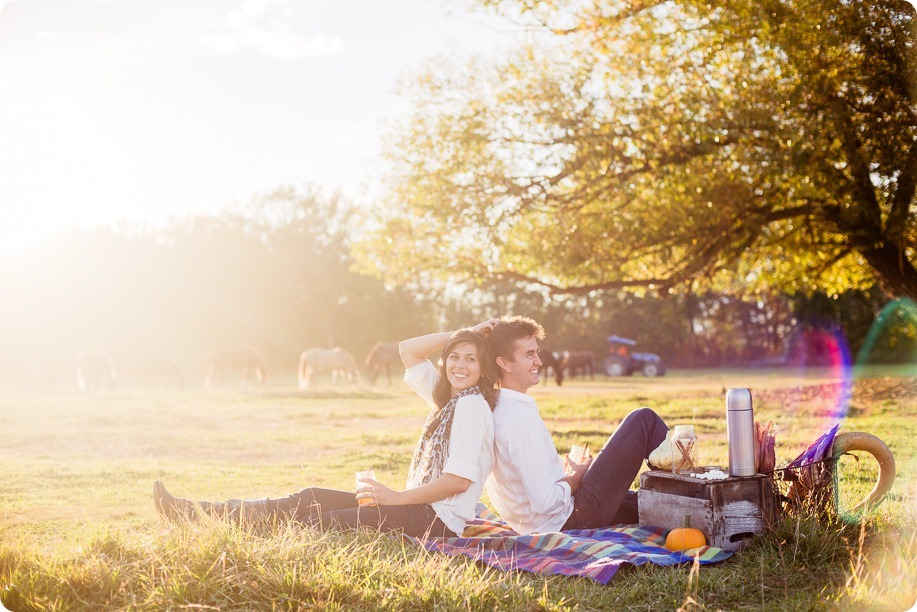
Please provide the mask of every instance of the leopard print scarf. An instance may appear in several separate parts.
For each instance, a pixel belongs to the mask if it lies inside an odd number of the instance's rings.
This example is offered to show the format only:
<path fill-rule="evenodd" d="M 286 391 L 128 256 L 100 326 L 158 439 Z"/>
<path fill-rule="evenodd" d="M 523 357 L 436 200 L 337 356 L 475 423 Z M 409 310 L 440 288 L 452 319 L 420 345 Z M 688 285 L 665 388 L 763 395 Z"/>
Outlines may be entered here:
<path fill-rule="evenodd" d="M 483 395 L 478 386 L 474 386 L 461 391 L 451 398 L 447 404 L 441 409 L 437 408 L 432 409 L 425 423 L 423 432 L 415 448 L 408 476 L 408 485 L 413 482 L 416 473 L 420 471 L 422 478 L 420 485 L 426 484 L 442 475 L 442 471 L 447 458 L 450 435 L 456 406 L 459 399 L 467 395 L 476 394 Z"/>

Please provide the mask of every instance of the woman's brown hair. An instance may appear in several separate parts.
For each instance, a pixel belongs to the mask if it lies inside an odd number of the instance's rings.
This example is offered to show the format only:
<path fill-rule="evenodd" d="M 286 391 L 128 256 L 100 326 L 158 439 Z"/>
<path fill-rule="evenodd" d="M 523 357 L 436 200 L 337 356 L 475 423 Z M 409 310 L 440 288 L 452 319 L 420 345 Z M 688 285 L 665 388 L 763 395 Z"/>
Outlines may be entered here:
<path fill-rule="evenodd" d="M 495 361 L 486 338 L 481 334 L 469 328 L 465 328 L 454 332 L 443 348 L 439 369 L 440 377 L 433 391 L 433 401 L 439 408 L 443 408 L 452 397 L 453 391 L 446 374 L 446 363 L 448 355 L 460 344 L 470 344 L 475 347 L 481 371 L 480 379 L 477 384 L 489 406 L 493 409 L 496 402 L 496 382 L 498 378 Z"/>

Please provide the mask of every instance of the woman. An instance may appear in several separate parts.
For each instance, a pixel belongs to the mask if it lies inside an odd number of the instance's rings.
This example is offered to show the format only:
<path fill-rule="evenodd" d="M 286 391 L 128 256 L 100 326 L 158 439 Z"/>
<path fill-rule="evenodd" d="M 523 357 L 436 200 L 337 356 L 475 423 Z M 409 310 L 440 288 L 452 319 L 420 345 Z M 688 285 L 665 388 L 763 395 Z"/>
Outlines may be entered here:
<path fill-rule="evenodd" d="M 154 483 L 153 496 L 157 511 L 170 518 L 188 518 L 199 512 L 239 519 L 246 518 L 287 517 L 324 528 L 348 528 L 366 526 L 385 531 L 397 531 L 416 537 L 461 535 L 467 523 L 474 518 L 476 505 L 494 462 L 492 409 L 495 403 L 495 367 L 484 334 L 492 330 L 496 321 L 491 319 L 469 329 L 425 335 L 400 342 L 399 351 L 406 370 L 404 380 L 432 407 L 413 455 L 405 490 L 394 490 L 374 480 L 364 478 L 359 493 L 311 487 L 282 499 L 232 500 L 220 503 L 196 502 L 172 496 L 159 480 Z M 442 358 L 439 369 L 426 358 L 441 348 Z"/>

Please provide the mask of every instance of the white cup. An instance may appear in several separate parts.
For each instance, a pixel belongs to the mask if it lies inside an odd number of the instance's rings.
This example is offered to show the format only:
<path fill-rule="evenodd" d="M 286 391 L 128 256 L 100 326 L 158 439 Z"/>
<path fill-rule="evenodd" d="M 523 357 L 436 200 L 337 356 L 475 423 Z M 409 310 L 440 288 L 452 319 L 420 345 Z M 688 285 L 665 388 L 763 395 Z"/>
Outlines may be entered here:
<path fill-rule="evenodd" d="M 356 492 L 359 493 L 363 491 L 371 492 L 371 485 L 360 481 L 366 478 L 376 480 L 375 471 L 370 469 L 356 472 L 355 480 L 356 484 Z M 370 495 L 366 497 L 358 498 L 358 505 L 376 505 L 375 499 Z"/>
<path fill-rule="evenodd" d="M 570 450 L 568 454 L 569 459 L 575 463 L 580 464 L 582 463 L 585 457 L 586 450 L 585 446 L 581 445 L 573 445 Z"/>

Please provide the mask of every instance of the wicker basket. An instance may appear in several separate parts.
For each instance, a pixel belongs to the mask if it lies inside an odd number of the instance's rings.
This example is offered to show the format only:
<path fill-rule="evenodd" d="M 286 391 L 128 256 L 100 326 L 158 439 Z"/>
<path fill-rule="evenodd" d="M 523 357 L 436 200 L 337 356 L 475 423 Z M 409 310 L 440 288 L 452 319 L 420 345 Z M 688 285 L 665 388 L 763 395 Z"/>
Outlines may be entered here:
<path fill-rule="evenodd" d="M 775 492 L 775 515 L 795 517 L 804 516 L 822 519 L 831 519 L 837 516 L 838 504 L 837 459 L 832 456 L 820 461 L 797 467 L 780 468 L 774 471 L 772 481 Z"/>

